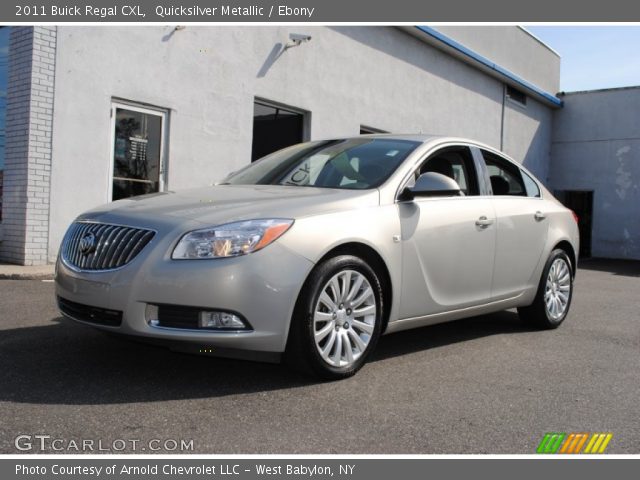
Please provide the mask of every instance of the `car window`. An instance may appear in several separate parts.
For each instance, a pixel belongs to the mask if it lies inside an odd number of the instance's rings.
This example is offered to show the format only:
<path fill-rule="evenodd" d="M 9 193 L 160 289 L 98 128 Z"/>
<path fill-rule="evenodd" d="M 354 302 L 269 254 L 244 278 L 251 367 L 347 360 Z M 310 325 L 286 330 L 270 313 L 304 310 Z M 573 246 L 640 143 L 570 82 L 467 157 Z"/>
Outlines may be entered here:
<path fill-rule="evenodd" d="M 457 146 L 453 147 L 447 147 L 438 151 L 427 158 L 416 171 L 407 186 L 412 187 L 420 175 L 427 172 L 433 172 L 445 175 L 455 180 L 458 184 L 465 195 L 478 195 L 479 193 L 477 178 L 472 156 L 468 147 L 462 146 Z"/>
<path fill-rule="evenodd" d="M 351 189 L 364 189 L 375 188 L 382 184 L 421 142 L 384 138 L 356 138 L 323 142 L 313 142 L 292 147 L 274 153 L 229 176 L 221 183 L 251 185 L 278 185 Z"/>
<path fill-rule="evenodd" d="M 526 196 L 527 194 L 520 170 L 517 166 L 493 153 L 488 151 L 482 150 L 482 154 L 489 174 L 493 195 L 500 196 L 510 195 L 511 196 Z"/>
<path fill-rule="evenodd" d="M 525 187 L 527 196 L 532 197 L 539 197 L 541 196 L 539 187 L 532 177 L 525 172 L 521 170 L 521 172 Z"/>

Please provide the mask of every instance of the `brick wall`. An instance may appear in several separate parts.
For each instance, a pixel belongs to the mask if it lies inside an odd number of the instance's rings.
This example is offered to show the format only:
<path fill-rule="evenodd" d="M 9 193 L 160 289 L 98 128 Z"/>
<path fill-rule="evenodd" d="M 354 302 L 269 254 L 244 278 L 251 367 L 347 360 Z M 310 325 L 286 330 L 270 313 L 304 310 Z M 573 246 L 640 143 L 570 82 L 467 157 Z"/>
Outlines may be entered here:
<path fill-rule="evenodd" d="M 9 74 L 7 90 L 6 138 L 3 196 L 3 240 L 0 244 L 0 261 L 28 265 L 35 265 L 47 263 L 51 161 L 51 144 L 57 27 L 49 26 L 23 27 L 13 26 L 11 32 L 9 58 Z"/>

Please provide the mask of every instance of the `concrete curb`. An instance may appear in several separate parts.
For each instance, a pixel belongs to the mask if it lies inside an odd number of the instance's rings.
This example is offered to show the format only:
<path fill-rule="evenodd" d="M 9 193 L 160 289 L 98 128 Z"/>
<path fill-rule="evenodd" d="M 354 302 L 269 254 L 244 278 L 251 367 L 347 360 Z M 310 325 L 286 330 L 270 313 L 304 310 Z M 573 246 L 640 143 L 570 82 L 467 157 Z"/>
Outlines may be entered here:
<path fill-rule="evenodd" d="M 54 278 L 54 265 L 36 266 L 24 266 L 0 264 L 0 280 L 50 280 Z"/>

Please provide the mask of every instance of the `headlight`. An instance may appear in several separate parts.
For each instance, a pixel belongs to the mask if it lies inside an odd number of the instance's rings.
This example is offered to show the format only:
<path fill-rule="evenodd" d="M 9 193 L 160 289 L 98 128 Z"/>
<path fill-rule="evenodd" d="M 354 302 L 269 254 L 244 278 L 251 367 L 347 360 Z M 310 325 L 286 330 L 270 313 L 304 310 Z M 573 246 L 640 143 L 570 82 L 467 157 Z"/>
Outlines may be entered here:
<path fill-rule="evenodd" d="M 182 237 L 172 254 L 172 259 L 204 259 L 233 257 L 248 254 L 262 249 L 277 239 L 291 227 L 293 220 L 287 219 L 262 219 L 237 222 L 189 232 Z"/>

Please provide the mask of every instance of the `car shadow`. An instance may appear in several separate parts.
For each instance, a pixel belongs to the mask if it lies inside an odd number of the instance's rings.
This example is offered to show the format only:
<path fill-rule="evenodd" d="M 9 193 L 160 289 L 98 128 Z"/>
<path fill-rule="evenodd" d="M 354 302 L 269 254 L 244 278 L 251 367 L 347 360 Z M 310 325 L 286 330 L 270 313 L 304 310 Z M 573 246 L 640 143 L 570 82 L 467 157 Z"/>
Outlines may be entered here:
<path fill-rule="evenodd" d="M 373 362 L 417 352 L 446 346 L 452 344 L 494 335 L 530 332 L 537 329 L 523 322 L 515 311 L 500 311 L 500 312 L 439 324 L 398 332 L 382 337 L 369 362 Z"/>
<path fill-rule="evenodd" d="M 292 371 L 280 365 L 226 359 L 177 353 L 162 347 L 138 343 L 105 334 L 63 318 L 53 318 L 50 325 L 0 330 L 0 401 L 24 403 L 82 405 L 132 403 L 214 397 L 295 388 L 318 383 L 315 379 Z M 388 358 L 491 335 L 528 331 L 513 312 L 501 312 L 496 314 L 392 334 L 382 338 L 371 361 L 378 362 Z"/>
<path fill-rule="evenodd" d="M 578 264 L 579 270 L 585 270 L 607 272 L 617 276 L 640 277 L 640 261 L 636 260 L 621 260 L 609 259 L 590 258 L 586 259 L 580 259 Z"/>

